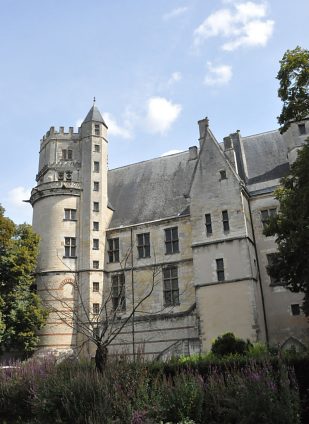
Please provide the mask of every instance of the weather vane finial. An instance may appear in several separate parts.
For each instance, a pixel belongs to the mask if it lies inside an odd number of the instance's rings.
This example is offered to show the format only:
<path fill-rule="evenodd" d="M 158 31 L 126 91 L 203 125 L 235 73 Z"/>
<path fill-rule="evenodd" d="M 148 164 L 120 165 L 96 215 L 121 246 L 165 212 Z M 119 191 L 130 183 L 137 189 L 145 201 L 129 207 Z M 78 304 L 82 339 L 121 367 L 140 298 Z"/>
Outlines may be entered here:
<path fill-rule="evenodd" d="M 93 105 L 95 105 L 96 99 L 94 96 L 93 101 Z"/>

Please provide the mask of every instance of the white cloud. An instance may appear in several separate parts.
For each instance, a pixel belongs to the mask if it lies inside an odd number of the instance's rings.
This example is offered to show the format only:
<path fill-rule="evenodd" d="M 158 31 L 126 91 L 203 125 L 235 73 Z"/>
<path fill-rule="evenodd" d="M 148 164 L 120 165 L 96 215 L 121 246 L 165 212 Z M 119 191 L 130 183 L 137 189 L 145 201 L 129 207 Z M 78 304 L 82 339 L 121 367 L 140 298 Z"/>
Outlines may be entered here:
<path fill-rule="evenodd" d="M 188 11 L 188 7 L 178 7 L 180 8 L 176 8 L 169 12 L 163 15 L 163 20 L 169 20 L 179 16 L 187 12 Z"/>
<path fill-rule="evenodd" d="M 208 62 L 207 65 L 208 72 L 205 77 L 204 80 L 204 84 L 212 86 L 217 85 L 222 85 L 226 84 L 231 80 L 232 76 L 232 70 L 231 66 L 227 65 L 221 65 L 215 66 L 210 62 Z"/>
<path fill-rule="evenodd" d="M 31 192 L 31 190 L 27 188 L 20 186 L 19 186 L 10 190 L 8 194 L 8 199 L 11 204 L 16 207 L 27 207 L 27 204 L 22 200 L 29 200 Z"/>
<path fill-rule="evenodd" d="M 78 119 L 75 123 L 75 124 L 74 128 L 79 129 L 77 128 L 81 127 L 81 125 L 83 121 L 82 117 L 81 119 Z"/>
<path fill-rule="evenodd" d="M 172 85 L 173 84 L 180 81 L 182 78 L 182 74 L 180 72 L 176 71 L 175 73 L 174 71 L 168 81 L 168 85 Z"/>
<path fill-rule="evenodd" d="M 167 132 L 178 117 L 182 109 L 181 105 L 173 103 L 170 101 L 162 97 L 153 97 L 148 100 L 147 105 L 146 127 L 150 132 L 163 134 Z"/>
<path fill-rule="evenodd" d="M 125 139 L 131 139 L 133 135 L 132 132 L 132 128 L 128 127 L 128 123 L 126 120 L 125 126 L 122 126 L 118 125 L 115 119 L 110 113 L 106 112 L 104 114 L 103 112 L 104 119 L 108 127 L 108 133 L 111 135 L 118 136 Z"/>
<path fill-rule="evenodd" d="M 230 8 L 223 8 L 216 11 L 207 17 L 203 22 L 194 32 L 194 45 L 199 47 L 207 38 L 219 36 L 230 39 L 222 45 L 223 50 L 231 51 L 243 46 L 265 46 L 272 34 L 274 25 L 274 21 L 266 18 L 268 12 L 266 3 L 255 3 L 251 1 L 236 3 L 230 1 Z"/>
<path fill-rule="evenodd" d="M 173 150 L 170 150 L 160 155 L 160 157 L 162 157 L 178 153 L 183 152 L 183 150 L 175 149 L 171 149 Z"/>

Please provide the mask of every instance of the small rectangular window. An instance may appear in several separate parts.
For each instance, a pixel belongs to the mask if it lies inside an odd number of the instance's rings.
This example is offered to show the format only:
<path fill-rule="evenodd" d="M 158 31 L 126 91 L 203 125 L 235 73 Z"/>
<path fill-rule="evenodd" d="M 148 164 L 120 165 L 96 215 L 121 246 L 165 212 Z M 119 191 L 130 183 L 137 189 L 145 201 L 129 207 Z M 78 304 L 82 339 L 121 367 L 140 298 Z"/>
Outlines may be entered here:
<path fill-rule="evenodd" d="M 205 214 L 205 219 L 206 233 L 207 235 L 211 235 L 212 233 L 212 227 L 211 214 Z"/>
<path fill-rule="evenodd" d="M 99 212 L 99 202 L 93 202 L 93 211 L 95 212 Z"/>
<path fill-rule="evenodd" d="M 76 209 L 64 209 L 64 220 L 67 220 L 76 221 Z"/>
<path fill-rule="evenodd" d="M 99 153 L 100 151 L 100 145 L 98 144 L 94 144 L 94 152 Z"/>
<path fill-rule="evenodd" d="M 93 263 L 93 268 L 95 269 L 99 269 L 99 261 L 98 260 L 94 260 Z"/>
<path fill-rule="evenodd" d="M 99 282 L 93 282 L 93 292 L 99 292 Z"/>
<path fill-rule="evenodd" d="M 93 303 L 93 314 L 98 315 L 100 312 L 100 304 L 98 303 Z"/>
<path fill-rule="evenodd" d="M 224 266 L 224 262 L 223 258 L 218 258 L 220 259 L 216 259 L 216 264 L 217 280 L 220 281 L 224 281 L 225 279 Z"/>
<path fill-rule="evenodd" d="M 299 134 L 300 135 L 305 135 L 306 133 L 306 129 L 305 124 L 298 124 Z"/>
<path fill-rule="evenodd" d="M 178 227 L 175 227 L 171 228 L 165 229 L 165 240 L 166 254 L 171 254 L 180 252 L 179 251 L 179 246 L 178 231 Z"/>
<path fill-rule="evenodd" d="M 67 158 L 67 151 L 68 150 L 64 149 L 62 151 L 62 160 L 66 160 Z"/>
<path fill-rule="evenodd" d="M 165 268 L 163 268 L 163 283 L 164 305 L 166 306 L 172 306 L 179 305 L 179 297 L 178 274 L 178 268 L 175 266 L 169 266 Z"/>
<path fill-rule="evenodd" d="M 224 211 L 222 211 L 222 218 L 223 228 L 224 232 L 225 232 L 229 231 L 230 227 L 229 226 L 229 222 L 228 211 L 226 210 Z"/>
<path fill-rule="evenodd" d="M 109 261 L 110 263 L 119 262 L 119 238 L 118 238 L 107 239 L 108 243 L 108 253 Z"/>
<path fill-rule="evenodd" d="M 98 161 L 94 161 L 93 164 L 93 172 L 98 173 L 99 173 L 100 169 L 100 163 Z"/>
<path fill-rule="evenodd" d="M 295 315 L 300 315 L 301 311 L 300 309 L 300 305 L 298 304 L 291 304 L 291 309 L 292 315 L 297 316 Z"/>
<path fill-rule="evenodd" d="M 270 217 L 272 217 L 276 215 L 276 208 L 269 208 L 271 209 L 267 209 L 261 210 L 261 220 L 263 227 L 264 228 L 265 228 L 268 222 Z"/>
<path fill-rule="evenodd" d="M 98 181 L 94 181 L 93 184 L 93 191 L 99 191 L 99 182 Z"/>
<path fill-rule="evenodd" d="M 93 239 L 93 250 L 99 250 L 99 239 Z"/>
<path fill-rule="evenodd" d="M 65 252 L 64 256 L 67 257 L 75 258 L 76 256 L 76 238 L 69 237 L 65 237 L 64 242 L 65 240 Z"/>
<path fill-rule="evenodd" d="M 138 256 L 139 258 L 143 258 L 150 257 L 150 233 L 143 233 L 137 235 L 137 244 Z"/>
<path fill-rule="evenodd" d="M 223 179 L 227 179 L 226 172 L 226 170 L 222 170 L 218 171 L 220 172 L 220 179 L 223 180 Z"/>
<path fill-rule="evenodd" d="M 99 222 L 95 221 L 93 223 L 93 231 L 99 231 Z"/>
<path fill-rule="evenodd" d="M 99 124 L 95 124 L 94 128 L 95 126 L 95 135 L 100 135 L 100 125 Z"/>
<path fill-rule="evenodd" d="M 120 273 L 122 274 L 118 274 L 112 275 L 112 293 L 111 291 L 113 310 L 116 311 L 123 311 L 126 309 L 125 288 L 125 278 L 124 273 Z"/>
<path fill-rule="evenodd" d="M 67 156 L 68 160 L 72 160 L 73 156 L 73 154 L 72 150 L 68 150 L 67 152 Z"/>

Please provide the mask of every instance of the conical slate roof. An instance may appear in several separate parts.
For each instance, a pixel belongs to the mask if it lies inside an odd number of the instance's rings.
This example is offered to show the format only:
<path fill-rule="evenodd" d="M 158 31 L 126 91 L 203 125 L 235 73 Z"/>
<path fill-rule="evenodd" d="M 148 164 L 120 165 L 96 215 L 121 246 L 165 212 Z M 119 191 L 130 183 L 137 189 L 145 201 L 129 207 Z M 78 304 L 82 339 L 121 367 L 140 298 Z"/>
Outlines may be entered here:
<path fill-rule="evenodd" d="M 93 105 L 87 115 L 83 122 L 84 123 L 93 121 L 96 122 L 102 123 L 107 129 L 107 126 L 98 108 L 94 105 Z"/>

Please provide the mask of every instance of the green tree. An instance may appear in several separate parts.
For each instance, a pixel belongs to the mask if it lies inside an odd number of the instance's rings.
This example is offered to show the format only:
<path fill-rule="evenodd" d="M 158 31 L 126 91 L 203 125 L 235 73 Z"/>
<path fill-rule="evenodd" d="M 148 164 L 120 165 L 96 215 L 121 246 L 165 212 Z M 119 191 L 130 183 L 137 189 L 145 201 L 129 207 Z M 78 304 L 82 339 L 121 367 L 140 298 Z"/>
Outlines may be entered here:
<path fill-rule="evenodd" d="M 39 339 L 35 332 L 42 327 L 46 321 L 47 313 L 43 307 L 39 298 L 33 289 L 34 273 L 38 251 L 38 237 L 33 231 L 30 225 L 24 224 L 20 225 L 16 225 L 8 218 L 4 216 L 4 209 L 0 205 L 0 351 L 18 350 L 22 354 L 27 355 L 34 351 L 38 343 Z"/>
<path fill-rule="evenodd" d="M 268 267 L 269 274 L 276 279 L 283 282 L 292 292 L 300 292 L 304 293 L 303 309 L 306 315 L 309 316 L 309 171 L 309 141 L 307 141 L 299 151 L 297 160 L 291 165 L 290 175 L 281 180 L 281 186 L 275 191 L 275 198 L 280 202 L 280 209 L 277 216 L 270 218 L 269 222 L 265 230 L 265 235 L 276 235 L 276 240 L 278 247 L 278 251 L 274 256 L 274 260 L 272 265 Z"/>
<path fill-rule="evenodd" d="M 283 102 L 283 106 L 282 111 L 278 119 L 279 124 L 281 125 L 280 132 L 283 133 L 288 129 L 292 121 L 299 121 L 309 116 L 309 51 L 298 46 L 292 50 L 287 50 L 280 62 L 280 69 L 276 78 L 280 81 L 280 86 L 278 91 L 278 95 Z"/>

